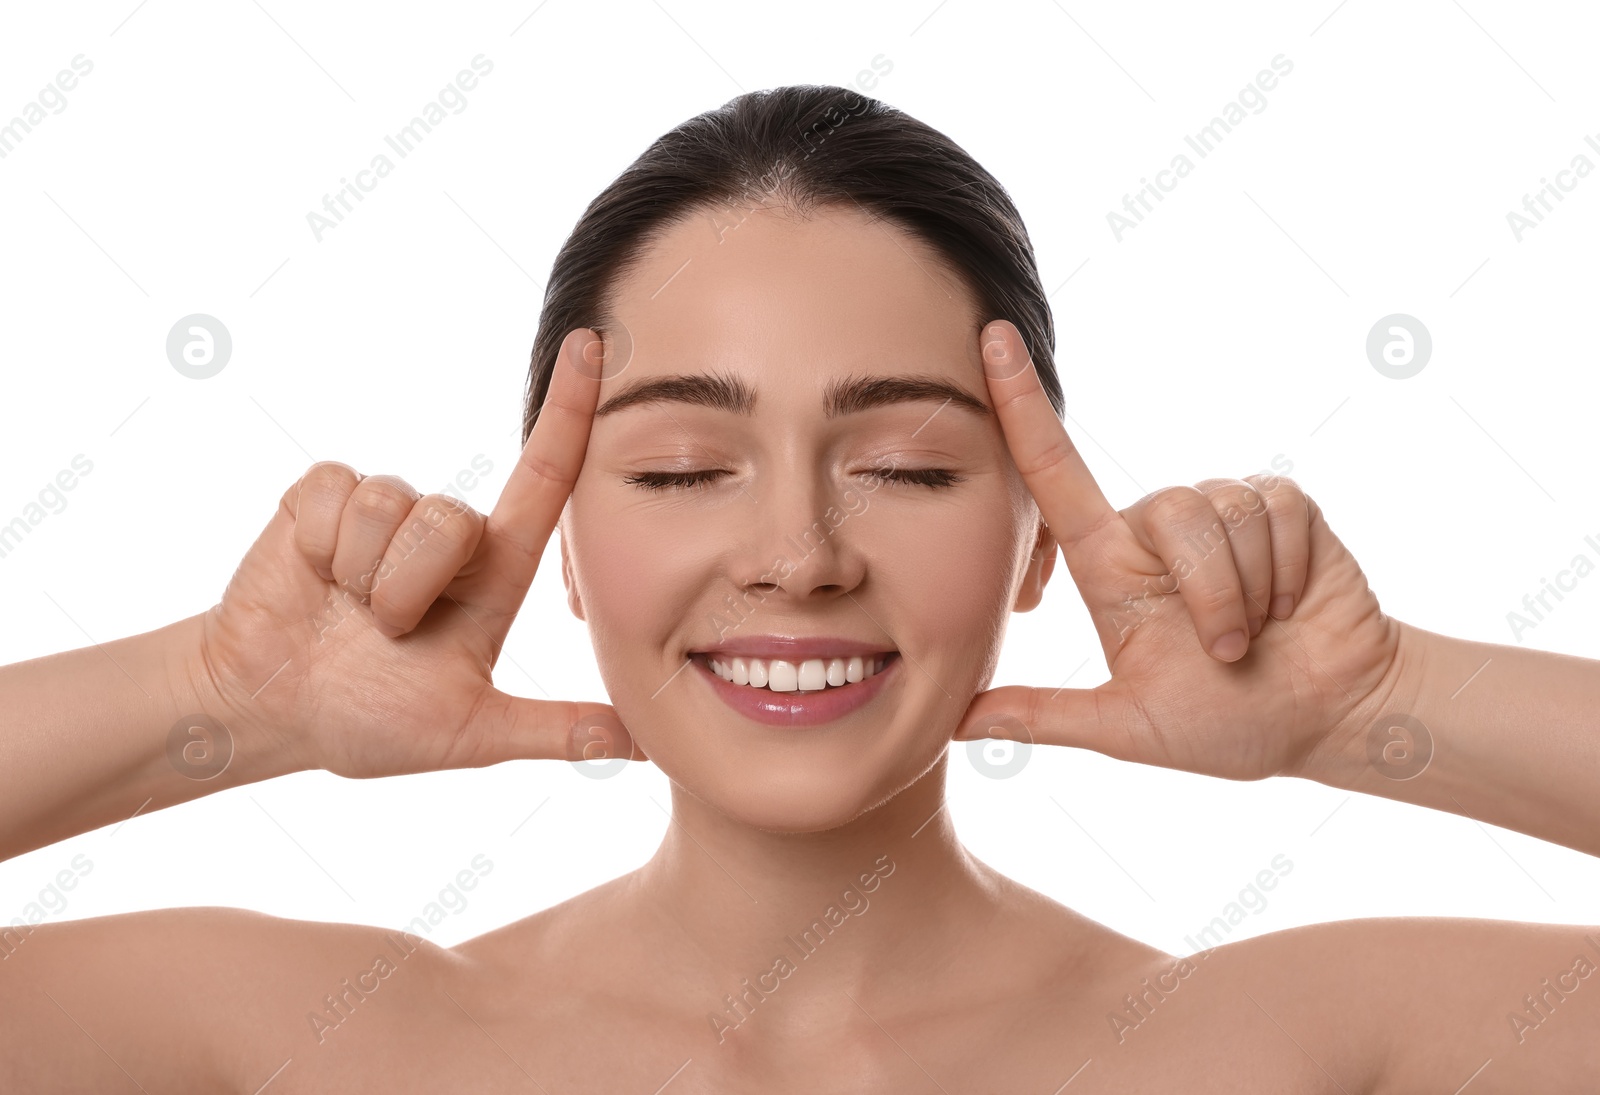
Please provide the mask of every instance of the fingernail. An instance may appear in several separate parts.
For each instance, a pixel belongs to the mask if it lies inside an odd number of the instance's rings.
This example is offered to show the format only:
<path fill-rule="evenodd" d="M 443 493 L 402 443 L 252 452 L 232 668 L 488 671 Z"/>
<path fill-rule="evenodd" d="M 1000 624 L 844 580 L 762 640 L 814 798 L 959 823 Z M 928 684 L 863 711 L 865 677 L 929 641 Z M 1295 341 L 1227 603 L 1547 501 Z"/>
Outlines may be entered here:
<path fill-rule="evenodd" d="M 1246 633 L 1243 629 L 1237 629 L 1219 638 L 1212 646 L 1212 653 L 1221 660 L 1232 662 L 1242 656 L 1247 648 L 1248 640 Z"/>
<path fill-rule="evenodd" d="M 1280 619 L 1287 618 L 1293 606 L 1293 597 L 1286 593 L 1273 598 L 1270 607 L 1270 612 L 1273 617 Z"/>

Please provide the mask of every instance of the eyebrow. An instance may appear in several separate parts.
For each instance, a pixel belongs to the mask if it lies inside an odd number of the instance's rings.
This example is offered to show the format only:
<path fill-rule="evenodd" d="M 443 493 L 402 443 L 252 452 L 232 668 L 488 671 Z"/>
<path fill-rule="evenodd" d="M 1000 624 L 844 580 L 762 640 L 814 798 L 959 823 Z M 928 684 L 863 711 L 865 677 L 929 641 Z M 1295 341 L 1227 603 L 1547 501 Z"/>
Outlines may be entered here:
<path fill-rule="evenodd" d="M 951 403 L 983 417 L 992 413 L 988 405 L 955 384 L 940 377 L 924 375 L 850 376 L 830 382 L 823 395 L 824 416 L 830 419 L 884 406 L 915 402 Z M 630 407 L 670 403 L 681 403 L 707 407 L 749 417 L 755 413 L 758 393 L 740 377 L 702 373 L 659 377 L 638 381 L 604 401 L 593 414 L 597 418 Z"/>

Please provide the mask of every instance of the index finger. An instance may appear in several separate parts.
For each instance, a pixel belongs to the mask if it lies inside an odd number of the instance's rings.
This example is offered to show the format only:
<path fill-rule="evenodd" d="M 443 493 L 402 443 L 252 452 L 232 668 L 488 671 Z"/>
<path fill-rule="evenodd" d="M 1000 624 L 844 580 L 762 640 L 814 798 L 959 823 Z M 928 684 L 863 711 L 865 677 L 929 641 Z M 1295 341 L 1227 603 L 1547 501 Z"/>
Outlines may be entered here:
<path fill-rule="evenodd" d="M 1024 341 L 1015 326 L 1008 320 L 997 320 L 987 325 L 980 336 L 980 348 L 987 385 L 1011 455 L 1040 509 L 1055 541 L 1066 551 L 1093 530 L 1117 516 L 1117 511 L 1107 500 L 1049 402 Z"/>
<path fill-rule="evenodd" d="M 487 520 L 483 539 L 482 570 L 495 582 L 484 606 L 504 615 L 514 615 L 531 584 L 547 544 L 583 465 L 601 383 L 602 338 L 588 327 L 569 331 L 557 354 L 548 390 L 531 434 Z"/>

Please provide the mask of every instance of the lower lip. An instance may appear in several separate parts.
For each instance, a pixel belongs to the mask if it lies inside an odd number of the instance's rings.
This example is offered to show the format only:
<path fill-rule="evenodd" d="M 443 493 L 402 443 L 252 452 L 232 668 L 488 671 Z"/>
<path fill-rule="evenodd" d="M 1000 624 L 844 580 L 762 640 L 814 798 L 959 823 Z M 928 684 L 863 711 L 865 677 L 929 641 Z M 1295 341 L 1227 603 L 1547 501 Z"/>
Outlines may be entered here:
<path fill-rule="evenodd" d="M 692 658 L 699 673 L 707 680 L 718 697 L 738 713 L 762 724 L 785 727 L 805 727 L 826 724 L 853 712 L 870 702 L 885 686 L 885 679 L 896 673 L 901 657 L 896 653 L 889 657 L 883 669 L 862 681 L 818 691 L 775 692 L 770 689 L 734 684 L 712 672 L 703 654 Z"/>

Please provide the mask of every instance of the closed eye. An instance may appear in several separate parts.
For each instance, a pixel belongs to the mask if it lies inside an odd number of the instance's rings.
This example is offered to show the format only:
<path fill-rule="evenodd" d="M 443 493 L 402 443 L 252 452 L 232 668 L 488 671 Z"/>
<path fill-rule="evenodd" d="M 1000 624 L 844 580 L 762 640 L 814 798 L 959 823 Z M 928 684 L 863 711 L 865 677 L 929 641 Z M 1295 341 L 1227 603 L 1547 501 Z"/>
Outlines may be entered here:
<path fill-rule="evenodd" d="M 732 473 L 719 469 L 680 473 L 674 472 L 648 472 L 624 477 L 624 482 L 638 486 L 642 489 L 654 491 L 669 489 L 705 489 L 710 487 L 711 479 Z"/>
<path fill-rule="evenodd" d="M 714 479 L 734 473 L 721 469 L 707 469 L 689 472 L 647 472 L 625 477 L 624 481 L 646 490 L 685 489 L 690 490 L 709 489 Z M 889 482 L 898 485 L 919 485 L 934 488 L 945 488 L 964 481 L 964 477 L 943 469 L 874 468 L 864 473 L 882 482 Z"/>
<path fill-rule="evenodd" d="M 963 481 L 964 477 L 943 469 L 914 469 L 881 468 L 869 470 L 868 474 L 884 482 L 893 482 L 899 484 L 915 484 L 937 488 L 948 487 Z"/>

